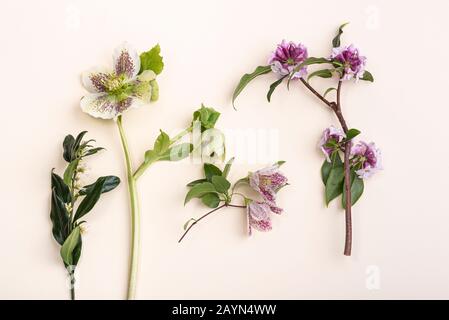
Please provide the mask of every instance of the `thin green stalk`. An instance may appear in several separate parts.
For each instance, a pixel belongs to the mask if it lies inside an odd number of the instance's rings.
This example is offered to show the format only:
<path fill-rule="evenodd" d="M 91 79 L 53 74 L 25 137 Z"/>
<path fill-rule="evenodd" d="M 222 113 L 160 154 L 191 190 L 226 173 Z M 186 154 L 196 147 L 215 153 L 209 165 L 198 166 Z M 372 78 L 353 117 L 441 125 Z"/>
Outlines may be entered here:
<path fill-rule="evenodd" d="M 136 184 L 136 180 L 133 176 L 133 173 L 128 144 L 122 124 L 122 118 L 120 115 L 117 120 L 117 124 L 119 129 L 121 141 L 125 157 L 127 176 L 129 194 L 130 198 L 131 220 L 131 248 L 130 257 L 129 274 L 127 298 L 130 300 L 135 298 L 137 279 L 139 254 L 140 240 L 140 217 L 138 199 Z"/>

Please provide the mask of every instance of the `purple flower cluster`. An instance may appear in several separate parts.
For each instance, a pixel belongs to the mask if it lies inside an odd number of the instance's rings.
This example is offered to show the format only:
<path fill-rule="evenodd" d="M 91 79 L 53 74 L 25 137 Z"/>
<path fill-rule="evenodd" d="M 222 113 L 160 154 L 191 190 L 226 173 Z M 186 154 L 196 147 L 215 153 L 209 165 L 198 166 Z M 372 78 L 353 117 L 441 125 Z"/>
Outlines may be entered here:
<path fill-rule="evenodd" d="M 276 201 L 276 193 L 287 184 L 287 179 L 285 175 L 279 171 L 279 164 L 275 164 L 275 165 L 262 169 L 250 174 L 249 179 L 250 186 L 261 195 L 263 201 L 251 201 L 247 207 L 248 229 L 250 236 L 253 228 L 260 231 L 268 231 L 272 229 L 272 226 L 270 216 L 270 212 L 281 214 L 283 209 L 277 206 Z"/>
<path fill-rule="evenodd" d="M 333 49 L 331 56 L 331 60 L 339 62 L 343 65 L 344 71 L 342 80 L 349 80 L 353 78 L 358 79 L 363 77 L 365 71 L 366 57 L 360 55 L 358 50 L 355 46 L 351 44 L 350 46 L 341 46 Z"/>
<path fill-rule="evenodd" d="M 271 67 L 273 72 L 282 76 L 285 76 L 291 73 L 295 67 L 304 62 L 308 55 L 307 48 L 300 43 L 296 44 L 293 42 L 289 42 L 282 40 L 273 53 L 268 62 Z M 307 73 L 307 67 L 303 67 L 293 75 L 292 79 L 304 77 Z"/>

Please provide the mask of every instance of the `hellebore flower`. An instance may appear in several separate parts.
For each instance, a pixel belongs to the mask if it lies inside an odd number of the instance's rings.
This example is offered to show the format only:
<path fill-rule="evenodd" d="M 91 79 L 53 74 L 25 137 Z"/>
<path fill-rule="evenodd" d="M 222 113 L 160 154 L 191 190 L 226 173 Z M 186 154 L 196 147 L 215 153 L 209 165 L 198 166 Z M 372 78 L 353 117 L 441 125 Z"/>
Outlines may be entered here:
<path fill-rule="evenodd" d="M 125 111 L 132 107 L 137 107 L 145 103 L 150 102 L 152 91 L 152 81 L 157 76 L 152 70 L 146 70 L 138 76 L 140 68 L 140 59 L 138 53 L 126 43 L 115 49 L 113 57 L 114 66 L 113 70 L 109 70 L 101 68 L 95 68 L 85 72 L 82 75 L 82 85 L 90 92 L 82 98 L 80 104 L 82 110 L 95 118 L 108 119 L 113 119 L 120 115 Z"/>
<path fill-rule="evenodd" d="M 331 142 L 338 143 L 340 143 L 346 136 L 343 131 L 333 126 L 328 127 L 330 128 L 325 129 L 319 143 L 320 148 L 324 154 L 328 162 L 331 162 L 330 157 L 330 156 L 335 149 L 335 147 L 327 146 L 326 145 Z"/>
<path fill-rule="evenodd" d="M 295 67 L 304 62 L 308 55 L 307 48 L 300 43 L 296 44 L 293 42 L 287 42 L 283 39 L 282 41 L 273 53 L 268 62 L 271 66 L 273 72 L 282 76 L 285 76 L 291 73 Z M 292 79 L 304 77 L 307 73 L 307 67 L 304 66 L 298 71 L 293 75 Z"/>
<path fill-rule="evenodd" d="M 251 187 L 262 196 L 265 201 L 273 208 L 272 211 L 277 213 L 281 213 L 283 209 L 276 207 L 275 202 L 276 194 L 278 190 L 286 185 L 288 180 L 279 170 L 279 164 L 274 165 L 249 174 L 249 182 Z"/>
<path fill-rule="evenodd" d="M 350 46 L 342 46 L 332 49 L 331 59 L 338 62 L 342 63 L 344 69 L 343 80 L 349 80 L 353 78 L 358 79 L 363 77 L 365 71 L 366 57 L 360 55 L 358 50 L 355 46 L 351 44 Z"/>
<path fill-rule="evenodd" d="M 251 235 L 252 233 L 252 227 L 259 231 L 269 231 L 272 229 L 272 225 L 271 220 L 269 215 L 270 213 L 270 206 L 264 202 L 251 201 L 247 206 L 248 231 L 248 234 Z"/>
<path fill-rule="evenodd" d="M 351 152 L 353 159 L 354 166 L 357 170 L 355 171 L 359 178 L 368 178 L 382 168 L 381 163 L 381 150 L 377 149 L 374 143 L 366 143 L 362 141 L 352 147 Z"/>

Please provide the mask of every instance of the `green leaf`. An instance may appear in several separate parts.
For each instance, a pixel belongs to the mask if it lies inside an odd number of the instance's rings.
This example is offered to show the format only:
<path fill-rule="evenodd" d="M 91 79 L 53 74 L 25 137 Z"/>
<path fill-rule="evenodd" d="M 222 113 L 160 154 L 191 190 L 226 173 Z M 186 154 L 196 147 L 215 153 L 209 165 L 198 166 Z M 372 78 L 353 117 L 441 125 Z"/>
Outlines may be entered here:
<path fill-rule="evenodd" d="M 189 226 L 191 222 L 195 222 L 197 220 L 193 218 L 192 218 L 190 219 L 184 224 L 183 229 L 186 230 Z"/>
<path fill-rule="evenodd" d="M 235 107 L 234 105 L 235 101 L 238 96 L 247 85 L 251 81 L 258 76 L 271 72 L 271 66 L 258 66 L 252 73 L 248 73 L 243 75 L 234 91 L 232 101 L 233 106 Z"/>
<path fill-rule="evenodd" d="M 337 47 L 339 47 L 341 44 L 340 38 L 343 32 L 343 28 L 349 23 L 344 23 L 339 27 L 337 35 L 336 35 L 332 41 L 332 44 L 334 48 Z"/>
<path fill-rule="evenodd" d="M 170 148 L 164 153 L 159 156 L 158 160 L 163 161 L 179 161 L 184 159 L 189 156 L 193 149 L 193 144 L 189 143 L 181 143 Z"/>
<path fill-rule="evenodd" d="M 72 153 L 73 152 L 72 156 L 72 160 L 74 160 L 78 155 L 78 153 L 82 140 L 87 132 L 88 131 L 81 131 L 83 132 L 79 133 L 75 140 L 73 147 Z"/>
<path fill-rule="evenodd" d="M 217 121 L 220 116 L 220 113 L 214 109 L 209 107 L 205 107 L 202 103 L 201 108 L 200 108 L 193 113 L 193 121 L 199 121 L 201 122 L 201 126 L 202 132 L 208 129 L 214 128 Z"/>
<path fill-rule="evenodd" d="M 361 133 L 358 129 L 352 128 L 351 130 L 350 128 L 346 134 L 346 138 L 345 140 L 347 141 L 352 139 L 357 136 Z"/>
<path fill-rule="evenodd" d="M 67 135 L 64 140 L 63 143 L 63 157 L 67 162 L 71 162 L 74 157 L 73 156 L 73 146 L 75 142 L 75 138 L 71 135 Z"/>
<path fill-rule="evenodd" d="M 215 175 L 217 176 L 212 176 L 212 182 L 215 187 L 216 190 L 220 193 L 227 193 L 231 185 L 229 181 L 227 179 L 220 175 Z"/>
<path fill-rule="evenodd" d="M 151 94 L 150 101 L 152 101 L 153 102 L 158 100 L 159 96 L 159 87 L 157 82 L 155 79 L 150 81 L 151 90 Z"/>
<path fill-rule="evenodd" d="M 373 76 L 370 72 L 366 71 L 365 71 L 363 75 L 360 79 L 361 80 L 367 81 L 374 82 L 374 80 Z"/>
<path fill-rule="evenodd" d="M 330 88 L 328 88 L 323 95 L 324 98 L 328 93 L 329 93 L 334 90 L 337 91 L 337 89 L 332 87 Z"/>
<path fill-rule="evenodd" d="M 185 198 L 185 200 L 184 205 L 192 199 L 201 197 L 207 193 L 216 193 L 217 191 L 212 183 L 208 182 L 204 182 L 196 185 L 190 189 Z"/>
<path fill-rule="evenodd" d="M 283 160 L 279 160 L 281 161 L 278 161 L 274 164 L 280 167 L 281 166 L 287 162 Z"/>
<path fill-rule="evenodd" d="M 75 261 L 74 260 L 73 254 L 76 248 L 80 242 L 80 228 L 79 226 L 75 228 L 74 228 L 63 244 L 61 248 L 60 253 L 65 265 L 67 266 L 76 265 Z"/>
<path fill-rule="evenodd" d="M 269 90 L 267 94 L 267 99 L 269 103 L 271 100 L 272 93 L 273 93 L 277 86 L 279 86 L 282 82 L 287 76 L 288 75 L 285 75 L 278 80 L 271 84 Z"/>
<path fill-rule="evenodd" d="M 324 185 L 326 185 L 331 169 L 336 166 L 342 165 L 343 163 L 338 152 L 335 152 L 330 155 L 331 162 L 328 162 L 326 158 L 326 161 L 325 159 L 321 168 L 321 175 Z"/>
<path fill-rule="evenodd" d="M 56 192 L 56 194 L 59 198 L 63 200 L 64 203 L 70 203 L 72 198 L 71 199 L 71 195 L 69 187 L 66 185 L 61 177 L 53 172 L 53 170 L 52 169 L 51 176 L 51 185 L 52 189 Z"/>
<path fill-rule="evenodd" d="M 308 81 L 312 78 L 316 76 L 323 78 L 331 78 L 332 76 L 332 70 L 328 69 L 321 69 L 323 70 L 318 70 L 314 72 L 313 72 L 308 76 L 307 81 Z"/>
<path fill-rule="evenodd" d="M 295 73 L 299 71 L 302 68 L 306 66 L 315 64 L 332 63 L 331 60 L 325 59 L 327 58 L 317 57 L 310 57 L 306 59 L 305 60 L 305 61 L 294 68 L 292 72 L 290 74 L 287 83 L 287 88 L 289 89 L 290 82 Z"/>
<path fill-rule="evenodd" d="M 219 206 L 220 200 L 219 196 L 215 193 L 207 193 L 201 197 L 202 202 L 207 206 L 210 208 L 215 208 Z"/>
<path fill-rule="evenodd" d="M 222 173 L 222 176 L 226 179 L 229 174 L 230 170 L 234 160 L 234 157 L 230 159 L 226 164 Z"/>
<path fill-rule="evenodd" d="M 83 189 L 78 193 L 82 196 L 86 195 L 92 192 L 95 186 L 99 181 L 100 179 L 104 179 L 104 183 L 102 184 L 102 188 L 101 193 L 106 193 L 113 190 L 114 189 L 120 184 L 120 178 L 119 178 L 115 176 L 105 176 L 100 178 L 94 183 L 83 187 Z"/>
<path fill-rule="evenodd" d="M 161 73 L 164 67 L 163 59 L 161 55 L 160 54 L 160 45 L 158 44 L 155 46 L 150 50 L 140 54 L 140 59 L 141 65 L 139 74 L 146 70 L 151 70 L 157 74 Z"/>
<path fill-rule="evenodd" d="M 168 149 L 170 145 L 170 138 L 164 131 L 160 130 L 160 133 L 156 140 L 154 144 L 153 151 L 158 154 L 160 154 L 165 153 Z"/>
<path fill-rule="evenodd" d="M 209 163 L 205 163 L 204 166 L 204 171 L 207 181 L 211 182 L 213 176 L 222 176 L 223 173 L 222 172 L 219 168 L 214 165 Z"/>
<path fill-rule="evenodd" d="M 326 182 L 325 191 L 325 195 L 326 205 L 327 205 L 334 199 L 340 195 L 341 195 L 342 191 L 344 176 L 344 169 L 343 165 L 339 165 L 332 168 L 331 169 L 328 178 Z"/>
<path fill-rule="evenodd" d="M 95 205 L 99 199 L 102 193 L 104 186 L 106 182 L 106 177 L 100 177 L 95 183 L 92 189 L 91 190 L 85 197 L 81 202 L 78 208 L 74 217 L 74 221 L 76 221 L 92 210 L 92 209 Z"/>
<path fill-rule="evenodd" d="M 83 157 L 85 157 L 95 154 L 100 151 L 105 149 L 101 147 L 96 147 L 98 148 L 93 148 L 89 149 L 84 153 Z"/>
<path fill-rule="evenodd" d="M 70 221 L 68 212 L 64 203 L 62 199 L 57 196 L 55 189 L 52 190 L 51 209 L 50 216 L 52 223 L 52 232 L 55 239 L 61 246 L 68 235 L 68 226 Z"/>
<path fill-rule="evenodd" d="M 364 184 L 363 179 L 359 178 L 356 173 L 352 169 L 351 171 L 351 177 L 350 175 L 351 183 L 351 206 L 352 206 L 356 203 L 363 193 L 364 189 Z M 343 183 L 343 188 L 342 205 L 344 209 L 346 206 L 346 191 Z"/>
<path fill-rule="evenodd" d="M 75 159 L 68 165 L 64 173 L 63 178 L 63 179 L 66 184 L 66 185 L 71 186 L 74 173 L 77 168 L 79 161 L 79 159 Z"/>
<path fill-rule="evenodd" d="M 187 184 L 187 187 L 192 187 L 200 183 L 207 182 L 207 179 L 197 179 L 199 180 L 195 180 Z"/>

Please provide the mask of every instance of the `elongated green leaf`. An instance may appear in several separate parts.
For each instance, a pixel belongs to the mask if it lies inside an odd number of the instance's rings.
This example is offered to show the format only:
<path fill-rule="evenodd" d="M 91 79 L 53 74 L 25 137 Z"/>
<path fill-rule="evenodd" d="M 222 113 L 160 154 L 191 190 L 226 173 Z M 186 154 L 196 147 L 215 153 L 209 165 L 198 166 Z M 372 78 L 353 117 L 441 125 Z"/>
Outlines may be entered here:
<path fill-rule="evenodd" d="M 230 159 L 226 164 L 222 173 L 222 176 L 226 179 L 229 174 L 230 170 L 234 160 L 234 157 Z"/>
<path fill-rule="evenodd" d="M 271 66 L 258 66 L 252 73 L 248 73 L 243 75 L 234 91 L 232 101 L 233 107 L 235 102 L 235 101 L 238 96 L 242 91 L 248 84 L 250 82 L 257 77 L 264 74 L 271 72 Z"/>
<path fill-rule="evenodd" d="M 334 152 L 330 157 L 331 163 L 326 160 L 324 160 L 321 170 L 321 175 L 324 185 L 326 185 L 330 172 L 333 167 L 338 166 L 343 164 L 340 156 L 338 152 Z"/>
<path fill-rule="evenodd" d="M 101 195 L 106 181 L 106 177 L 100 177 L 95 183 L 92 189 L 91 190 L 85 197 L 81 202 L 78 208 L 74 217 L 74 221 L 76 221 L 92 210 L 92 209 L 95 205 L 99 199 Z"/>
<path fill-rule="evenodd" d="M 158 154 L 160 154 L 165 153 L 168 149 L 170 145 L 170 139 L 168 135 L 164 132 L 161 130 L 160 129 L 160 133 L 156 140 L 154 144 L 153 151 Z"/>
<path fill-rule="evenodd" d="M 332 87 L 330 88 L 328 88 L 323 95 L 323 97 L 326 97 L 327 94 L 334 90 L 337 91 L 337 89 Z"/>
<path fill-rule="evenodd" d="M 323 70 L 318 70 L 314 72 L 313 72 L 308 76 L 307 81 L 308 81 L 312 78 L 316 76 L 323 78 L 331 78 L 332 76 L 332 70 L 328 69 L 321 69 Z"/>
<path fill-rule="evenodd" d="M 350 128 L 346 134 L 346 140 L 350 140 L 357 136 L 361 133 L 358 129 L 352 128 L 351 130 Z"/>
<path fill-rule="evenodd" d="M 61 177 L 53 172 L 53 170 L 52 169 L 51 176 L 51 185 L 52 189 L 56 192 L 56 194 L 59 198 L 63 200 L 64 203 L 70 203 L 71 201 L 71 195 L 69 187 L 66 185 Z"/>
<path fill-rule="evenodd" d="M 344 176 L 344 169 L 343 165 L 339 165 L 332 168 L 330 171 L 328 178 L 326 182 L 325 191 L 325 195 L 326 205 L 328 205 L 331 201 L 337 197 L 342 194 L 343 189 L 342 191 Z"/>
<path fill-rule="evenodd" d="M 73 147 L 75 142 L 75 138 L 71 135 L 67 135 L 64 140 L 63 143 L 63 157 L 65 161 L 70 162 L 71 162 L 74 157 L 73 156 Z"/>
<path fill-rule="evenodd" d="M 181 143 L 170 148 L 164 153 L 159 156 L 157 160 L 162 161 L 179 161 L 184 159 L 187 158 L 192 151 L 193 149 L 193 144 L 189 143 Z"/>
<path fill-rule="evenodd" d="M 212 181 L 212 177 L 215 176 L 222 176 L 223 173 L 222 172 L 219 168 L 214 165 L 209 163 L 205 163 L 204 166 L 204 172 L 206 179 L 210 182 Z"/>
<path fill-rule="evenodd" d="M 220 193 L 226 193 L 229 189 L 231 185 L 229 181 L 227 179 L 220 175 L 215 175 L 217 176 L 212 176 L 212 182 L 215 187 L 216 190 Z"/>
<path fill-rule="evenodd" d="M 77 168 L 79 161 L 79 159 L 76 159 L 69 163 L 64 173 L 64 182 L 69 186 L 71 186 L 74 173 Z"/>
<path fill-rule="evenodd" d="M 288 75 L 281 77 L 280 79 L 271 84 L 269 90 L 267 94 L 267 99 L 269 103 L 271 101 L 271 97 L 273 93 L 277 86 L 279 86 L 282 82 L 287 76 Z"/>
<path fill-rule="evenodd" d="M 340 38 L 343 32 L 343 28 L 349 23 L 344 23 L 339 27 L 337 35 L 334 38 L 332 42 L 334 48 L 337 47 L 339 47 L 341 44 Z"/>
<path fill-rule="evenodd" d="M 162 56 L 160 54 L 161 49 L 159 44 L 156 44 L 151 50 L 144 52 L 140 54 L 140 59 L 141 65 L 140 69 L 139 74 L 146 70 L 151 70 L 157 74 L 157 75 L 161 73 L 164 67 L 164 64 Z"/>
<path fill-rule="evenodd" d="M 356 203 L 363 193 L 364 189 L 364 184 L 363 179 L 359 178 L 356 173 L 352 169 L 351 171 L 351 177 L 350 175 L 351 183 L 351 206 L 352 206 Z M 346 206 L 346 192 L 344 184 L 343 185 L 343 188 L 342 205 L 344 209 Z"/>
<path fill-rule="evenodd" d="M 89 149 L 84 153 L 83 157 L 85 157 L 95 154 L 100 151 L 105 149 L 101 147 L 96 147 L 98 148 L 93 148 Z"/>
<path fill-rule="evenodd" d="M 63 244 L 68 234 L 69 215 L 67 211 L 66 207 L 62 199 L 58 197 L 54 189 L 52 190 L 51 209 L 50 216 L 52 223 L 52 232 L 54 237 L 57 242 L 61 245 Z"/>
<path fill-rule="evenodd" d="M 65 265 L 68 266 L 75 265 L 74 263 L 73 254 L 80 241 L 80 228 L 79 226 L 75 228 L 74 228 L 63 244 L 61 248 L 60 253 Z"/>
<path fill-rule="evenodd" d="M 197 179 L 199 180 L 195 180 L 187 184 L 187 187 L 192 187 L 200 183 L 207 182 L 207 179 Z"/>
<path fill-rule="evenodd" d="M 207 193 L 217 193 L 217 191 L 212 183 L 208 182 L 204 182 L 196 185 L 190 189 L 186 196 L 184 204 L 188 202 L 192 199 L 201 197 Z"/>
<path fill-rule="evenodd" d="M 73 147 L 72 153 L 73 151 L 72 160 L 76 158 L 78 154 L 77 154 L 79 150 L 82 140 L 87 132 L 88 131 L 81 131 L 83 132 L 79 133 L 75 140 Z"/>
<path fill-rule="evenodd" d="M 101 177 L 94 183 L 86 186 L 78 193 L 81 195 L 86 195 L 92 192 L 97 183 L 98 183 L 99 179 L 104 179 L 104 183 L 102 184 L 102 188 L 101 193 L 106 193 L 113 190 L 114 189 L 120 184 L 120 178 L 119 178 L 115 176 L 103 176 L 105 177 Z"/>
<path fill-rule="evenodd" d="M 361 80 L 367 81 L 374 82 L 374 80 L 373 76 L 370 72 L 366 71 L 365 71 L 363 75 L 360 79 Z"/>
<path fill-rule="evenodd" d="M 201 197 L 202 202 L 207 206 L 210 208 L 215 208 L 219 206 L 220 200 L 219 196 L 215 193 L 207 193 Z"/>

